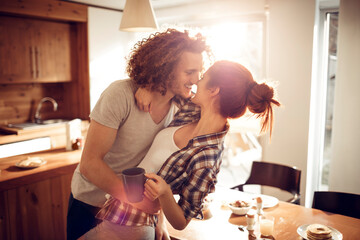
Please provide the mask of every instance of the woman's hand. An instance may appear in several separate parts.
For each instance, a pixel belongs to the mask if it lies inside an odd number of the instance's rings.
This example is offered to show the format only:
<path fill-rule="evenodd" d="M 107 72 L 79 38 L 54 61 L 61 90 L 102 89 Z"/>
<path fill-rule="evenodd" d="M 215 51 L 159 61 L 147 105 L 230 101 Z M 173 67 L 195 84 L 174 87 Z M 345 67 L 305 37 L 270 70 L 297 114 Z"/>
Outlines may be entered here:
<path fill-rule="evenodd" d="M 151 173 L 150 173 L 145 174 L 145 176 L 150 179 L 146 181 L 145 186 L 145 193 L 144 191 L 145 196 L 151 200 L 154 200 L 166 195 L 167 194 L 173 195 L 172 194 L 172 192 L 170 186 L 159 176 L 155 174 Z"/>
<path fill-rule="evenodd" d="M 135 94 L 136 103 L 139 109 L 145 112 L 150 112 L 151 114 L 151 109 L 152 95 L 150 91 L 145 88 L 138 88 Z"/>
<path fill-rule="evenodd" d="M 184 229 L 192 218 L 188 219 L 185 218 L 183 209 L 179 206 L 175 200 L 170 187 L 161 177 L 151 173 L 152 174 L 146 174 L 144 175 L 150 179 L 145 182 L 145 190 L 144 195 L 150 199 L 158 199 L 160 202 L 162 211 L 163 211 L 168 221 L 175 229 L 180 230 Z"/>

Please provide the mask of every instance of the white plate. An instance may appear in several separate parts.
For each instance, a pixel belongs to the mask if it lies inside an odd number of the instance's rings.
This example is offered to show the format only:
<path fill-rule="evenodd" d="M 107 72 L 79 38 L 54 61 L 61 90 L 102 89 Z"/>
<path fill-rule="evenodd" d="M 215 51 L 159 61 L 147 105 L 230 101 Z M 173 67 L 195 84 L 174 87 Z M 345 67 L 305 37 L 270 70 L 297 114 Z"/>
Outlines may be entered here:
<path fill-rule="evenodd" d="M 279 201 L 276 197 L 265 195 L 259 195 L 256 197 L 261 197 L 261 198 L 263 202 L 263 206 L 264 210 L 266 208 L 270 208 L 276 206 L 279 202 Z M 253 201 L 255 201 L 254 203 L 256 204 L 256 199 Z"/>
<path fill-rule="evenodd" d="M 303 225 L 297 228 L 297 232 L 302 238 L 307 239 L 307 232 L 306 234 L 307 227 L 311 224 L 307 224 Z M 342 240 L 343 238 L 342 234 L 337 230 L 329 226 L 326 226 L 332 230 L 332 240 Z"/>
<path fill-rule="evenodd" d="M 16 163 L 15 166 L 21 168 L 26 169 L 30 169 L 39 167 L 45 164 L 46 162 L 47 161 L 41 158 L 28 158 L 26 159 L 25 159 Z M 29 164 L 27 165 L 22 164 L 26 161 L 31 164 Z M 31 165 L 32 160 L 35 164 L 32 164 Z"/>

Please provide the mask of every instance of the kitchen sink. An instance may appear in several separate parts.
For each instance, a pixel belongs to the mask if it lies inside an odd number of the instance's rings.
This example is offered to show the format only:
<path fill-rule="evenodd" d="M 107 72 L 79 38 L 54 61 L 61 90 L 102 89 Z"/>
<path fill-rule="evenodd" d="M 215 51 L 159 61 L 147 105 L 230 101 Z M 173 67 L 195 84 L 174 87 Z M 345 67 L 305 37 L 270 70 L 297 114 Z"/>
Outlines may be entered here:
<path fill-rule="evenodd" d="M 53 125 L 63 124 L 70 121 L 71 120 L 61 119 L 51 119 L 47 120 L 44 120 L 39 123 L 28 122 L 24 123 L 14 124 L 8 124 L 8 127 L 13 128 L 24 129 L 22 130 L 29 129 L 34 129 L 38 128 L 47 127 Z"/>
<path fill-rule="evenodd" d="M 65 123 L 70 121 L 71 120 L 63 119 L 48 119 L 50 120 L 45 120 L 41 121 L 40 125 L 41 124 L 45 125 L 54 124 Z"/>

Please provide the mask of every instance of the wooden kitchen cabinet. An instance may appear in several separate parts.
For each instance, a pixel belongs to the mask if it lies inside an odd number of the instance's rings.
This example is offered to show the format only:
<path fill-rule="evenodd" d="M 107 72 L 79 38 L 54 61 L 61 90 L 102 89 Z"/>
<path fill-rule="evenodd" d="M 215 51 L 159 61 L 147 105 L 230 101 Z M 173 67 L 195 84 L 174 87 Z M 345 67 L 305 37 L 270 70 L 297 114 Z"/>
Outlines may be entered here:
<path fill-rule="evenodd" d="M 0 82 L 5 84 L 14 83 L 55 82 L 67 82 L 72 80 L 72 68 L 71 43 L 72 27 L 71 23 L 37 19 L 23 17 L 0 15 Z"/>
<path fill-rule="evenodd" d="M 87 6 L 66 1 L 52 0 L 23 0 L 19 1 L 9 0 L 0 0 L 0 124 L 6 125 L 10 123 L 21 123 L 32 121 L 38 104 L 43 97 L 52 97 L 58 102 L 59 106 L 56 112 L 45 104 L 41 111 L 43 119 L 52 118 L 75 119 L 73 118 L 89 119 L 90 109 L 89 63 L 88 52 L 88 23 Z"/>
<path fill-rule="evenodd" d="M 0 192 L 0 238 L 6 240 L 25 239 L 43 239 L 62 240 L 66 239 L 66 218 L 72 173 L 62 175 L 12 189 Z"/>

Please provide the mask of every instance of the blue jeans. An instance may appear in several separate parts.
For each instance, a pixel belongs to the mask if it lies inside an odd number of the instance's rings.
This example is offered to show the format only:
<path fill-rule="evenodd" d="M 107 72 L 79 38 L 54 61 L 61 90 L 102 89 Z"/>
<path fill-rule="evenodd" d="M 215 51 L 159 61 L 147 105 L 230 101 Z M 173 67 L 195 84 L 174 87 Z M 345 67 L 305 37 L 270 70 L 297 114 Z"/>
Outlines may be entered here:
<path fill-rule="evenodd" d="M 73 198 L 72 192 L 69 198 L 69 203 L 67 217 L 67 240 L 75 240 L 77 239 L 101 222 L 101 220 L 95 218 L 96 213 L 101 209 L 90 205 Z"/>

